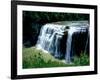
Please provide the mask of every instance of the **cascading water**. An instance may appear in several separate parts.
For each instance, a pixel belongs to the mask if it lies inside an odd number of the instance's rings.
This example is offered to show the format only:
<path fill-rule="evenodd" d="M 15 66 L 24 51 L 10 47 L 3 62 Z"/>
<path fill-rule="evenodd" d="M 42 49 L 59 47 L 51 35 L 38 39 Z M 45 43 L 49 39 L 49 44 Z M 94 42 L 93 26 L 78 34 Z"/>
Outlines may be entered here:
<path fill-rule="evenodd" d="M 36 46 L 38 49 L 41 49 L 46 52 L 47 50 L 49 52 L 56 57 L 60 57 L 60 53 L 61 55 L 59 47 L 60 45 L 60 39 L 62 38 L 63 34 L 63 27 L 64 27 L 66 26 L 58 25 L 51 24 L 47 24 L 45 25 L 41 28 L 40 34 L 38 38 L 38 40 Z"/>
<path fill-rule="evenodd" d="M 62 37 L 65 35 L 64 32 L 67 32 L 67 36 L 68 34 L 66 41 L 64 45 L 66 45 L 66 50 L 64 54 L 65 54 L 65 60 L 67 63 L 71 63 L 71 59 L 73 56 L 72 51 L 71 53 L 72 47 L 72 42 L 73 38 L 72 38 L 74 33 L 86 32 L 86 31 L 88 27 L 87 23 L 88 24 L 89 23 L 83 22 L 60 22 L 62 23 L 56 22 L 58 23 L 51 23 L 50 25 L 50 23 L 43 26 L 42 26 L 39 37 L 38 36 L 38 40 L 36 46 L 37 48 L 43 50 L 43 51 L 51 53 L 54 57 L 58 58 L 62 58 L 61 57 L 63 53 L 61 51 L 61 46 L 60 46 L 62 42 L 61 41 Z"/>
<path fill-rule="evenodd" d="M 67 63 L 70 63 L 71 62 L 71 58 L 73 54 L 71 52 L 72 47 L 71 49 L 72 43 L 72 38 L 74 33 L 86 32 L 86 27 L 84 25 L 84 28 L 81 24 L 81 26 L 77 27 L 79 26 L 74 27 L 76 26 L 71 26 L 69 30 L 68 31 L 68 38 L 66 42 L 67 42 L 66 45 L 67 46 L 68 46 L 66 49 L 66 53 L 65 58 Z"/>

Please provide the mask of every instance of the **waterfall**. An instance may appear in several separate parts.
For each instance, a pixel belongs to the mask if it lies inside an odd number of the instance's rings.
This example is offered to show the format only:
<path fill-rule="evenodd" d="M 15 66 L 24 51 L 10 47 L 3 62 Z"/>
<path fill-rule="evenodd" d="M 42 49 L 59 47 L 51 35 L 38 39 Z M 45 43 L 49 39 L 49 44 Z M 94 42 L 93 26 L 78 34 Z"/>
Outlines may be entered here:
<path fill-rule="evenodd" d="M 67 48 L 66 49 L 66 53 L 65 58 L 67 63 L 71 63 L 71 59 L 72 55 L 73 55 L 71 51 L 72 47 L 72 38 L 74 33 L 86 32 L 86 27 L 81 25 L 82 26 L 77 27 L 79 26 L 74 27 L 76 26 L 71 26 L 69 30 L 68 31 L 68 37 L 66 43 Z"/>
<path fill-rule="evenodd" d="M 36 45 L 37 49 L 40 49 L 44 51 L 44 52 L 48 52 L 52 54 L 55 58 L 61 58 L 63 53 L 61 51 L 61 44 L 64 42 L 61 42 L 62 39 L 65 34 L 63 33 L 66 32 L 67 32 L 67 37 L 65 41 L 67 41 L 62 45 L 66 45 L 66 50 L 64 54 L 65 59 L 66 63 L 71 63 L 71 60 L 73 56 L 72 49 L 73 34 L 74 35 L 76 33 L 86 32 L 87 28 L 87 26 L 88 26 L 86 22 L 67 22 L 67 23 L 66 25 L 64 21 L 63 24 L 62 24 L 58 22 L 59 23 L 50 23 L 43 25 L 40 31 L 40 33 L 38 37 L 38 40 Z"/>
<path fill-rule="evenodd" d="M 65 35 L 63 33 L 65 25 L 59 25 L 51 24 L 47 24 L 43 26 L 42 26 L 39 37 L 38 36 L 38 40 L 36 46 L 38 49 L 41 49 L 46 52 L 49 52 L 56 57 L 60 58 L 60 53 L 61 55 L 60 49 L 59 45 L 60 47 L 60 40 L 61 40 L 63 35 Z"/>

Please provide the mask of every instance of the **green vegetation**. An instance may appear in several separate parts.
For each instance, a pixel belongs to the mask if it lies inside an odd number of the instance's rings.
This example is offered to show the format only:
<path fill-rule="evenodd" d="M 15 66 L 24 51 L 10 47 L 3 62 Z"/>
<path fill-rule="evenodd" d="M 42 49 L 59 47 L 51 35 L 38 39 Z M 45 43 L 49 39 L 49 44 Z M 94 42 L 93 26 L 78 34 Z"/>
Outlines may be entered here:
<path fill-rule="evenodd" d="M 23 48 L 23 68 L 36 68 L 49 67 L 54 67 L 65 66 L 67 65 L 65 63 L 60 60 L 56 59 L 51 55 L 49 53 L 45 53 L 40 50 L 35 49 L 37 48 L 32 47 L 30 48 Z M 71 66 L 72 65 L 68 65 L 66 66 Z"/>
<path fill-rule="evenodd" d="M 80 57 L 74 56 L 74 63 L 78 66 L 79 66 L 82 65 L 80 66 L 89 65 L 89 56 L 85 54 L 87 53 L 81 53 Z"/>
<path fill-rule="evenodd" d="M 87 55 L 86 54 L 82 54 L 80 58 L 79 57 L 75 57 L 73 62 L 75 62 L 71 64 L 67 64 L 63 61 L 65 60 L 60 60 L 56 59 L 51 55 L 49 54 L 51 53 L 44 53 L 43 51 L 39 50 L 38 50 L 34 47 L 30 47 L 32 48 L 23 48 L 23 68 L 37 68 L 52 67 L 58 67 L 73 66 L 78 66 L 89 65 L 89 59 Z"/>
<path fill-rule="evenodd" d="M 65 13 L 59 12 L 61 13 L 57 12 L 38 12 L 34 11 L 36 12 L 32 11 L 23 11 L 23 18 L 26 19 L 26 17 L 30 18 L 31 21 L 37 23 L 43 23 L 41 24 L 47 23 L 61 21 L 75 21 L 73 20 L 77 21 L 80 20 L 78 21 L 83 20 L 89 20 L 89 14 L 85 14 L 73 13 Z"/>

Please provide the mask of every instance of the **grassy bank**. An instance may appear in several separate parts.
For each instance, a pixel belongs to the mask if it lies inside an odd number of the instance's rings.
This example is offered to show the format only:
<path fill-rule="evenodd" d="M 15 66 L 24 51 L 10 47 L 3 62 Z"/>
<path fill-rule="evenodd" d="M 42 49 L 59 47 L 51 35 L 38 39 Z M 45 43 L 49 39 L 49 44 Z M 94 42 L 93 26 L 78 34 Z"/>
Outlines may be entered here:
<path fill-rule="evenodd" d="M 32 48 L 23 48 L 23 55 L 22 53 L 23 57 L 23 68 L 38 68 L 53 67 L 58 67 L 73 66 L 80 66 L 89 65 L 89 59 L 87 55 L 83 55 L 83 53 L 79 59 L 76 55 L 73 62 L 73 64 L 67 64 L 64 62 L 63 61 L 63 60 L 56 59 L 51 55 L 49 54 L 51 53 L 44 53 L 43 51 L 39 50 L 38 50 L 34 47 L 30 47 Z"/>

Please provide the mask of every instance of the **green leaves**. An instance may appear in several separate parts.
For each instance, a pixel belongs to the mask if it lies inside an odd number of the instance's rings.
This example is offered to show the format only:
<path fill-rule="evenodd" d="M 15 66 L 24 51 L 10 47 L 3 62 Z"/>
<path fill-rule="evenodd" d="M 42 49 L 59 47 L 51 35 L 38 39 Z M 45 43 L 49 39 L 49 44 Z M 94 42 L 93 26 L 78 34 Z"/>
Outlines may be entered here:
<path fill-rule="evenodd" d="M 70 20 L 74 21 L 73 20 L 79 21 L 77 20 L 89 20 L 89 15 L 88 14 L 84 14 L 72 13 L 65 13 L 51 12 L 36 12 L 32 11 L 34 12 L 30 11 L 23 11 L 23 16 L 25 20 L 25 17 L 27 17 L 31 18 L 33 22 L 45 24 L 44 23 L 56 22 L 59 21 L 72 21 Z"/>
<path fill-rule="evenodd" d="M 74 56 L 74 61 L 75 65 L 84 66 L 85 65 L 89 65 L 89 60 L 90 62 L 89 57 L 86 53 L 80 53 L 82 54 L 78 57 L 79 56 Z"/>

